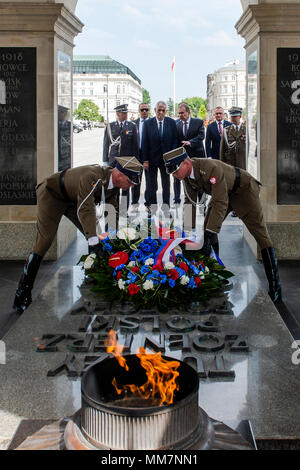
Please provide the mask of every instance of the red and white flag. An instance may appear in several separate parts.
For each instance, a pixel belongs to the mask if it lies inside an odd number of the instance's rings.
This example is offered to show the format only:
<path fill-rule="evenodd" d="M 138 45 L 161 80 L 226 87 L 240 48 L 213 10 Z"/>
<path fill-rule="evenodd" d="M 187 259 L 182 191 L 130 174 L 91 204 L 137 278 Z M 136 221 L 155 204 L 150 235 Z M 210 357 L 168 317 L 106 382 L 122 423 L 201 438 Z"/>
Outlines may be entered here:
<path fill-rule="evenodd" d="M 174 56 L 172 63 L 172 71 L 174 71 L 175 65 L 175 58 Z"/>

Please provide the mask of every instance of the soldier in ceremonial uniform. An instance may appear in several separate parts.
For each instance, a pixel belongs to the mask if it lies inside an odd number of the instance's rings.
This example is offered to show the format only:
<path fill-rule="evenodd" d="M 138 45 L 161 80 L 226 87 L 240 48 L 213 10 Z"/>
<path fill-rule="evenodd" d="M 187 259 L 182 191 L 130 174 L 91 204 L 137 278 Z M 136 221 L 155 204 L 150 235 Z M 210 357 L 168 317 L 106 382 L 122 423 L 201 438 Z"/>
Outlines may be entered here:
<path fill-rule="evenodd" d="M 37 236 L 33 251 L 27 259 L 16 293 L 13 307 L 18 313 L 22 313 L 31 303 L 31 292 L 42 259 L 50 247 L 56 234 L 61 219 L 64 214 L 87 238 L 90 251 L 101 257 L 101 246 L 96 231 L 96 210 L 95 205 L 101 203 L 110 204 L 117 208 L 117 197 L 119 188 L 127 190 L 140 182 L 140 177 L 143 167 L 135 157 L 117 157 L 115 169 L 105 168 L 98 165 L 83 166 L 62 171 L 47 178 L 36 187 L 37 201 Z"/>
<path fill-rule="evenodd" d="M 234 107 L 229 110 L 231 118 L 232 125 L 224 128 L 220 146 L 220 160 L 230 165 L 246 170 L 246 127 L 242 123 L 241 119 L 242 113 L 242 108 Z"/>
<path fill-rule="evenodd" d="M 281 289 L 275 253 L 264 219 L 259 197 L 260 183 L 244 170 L 226 164 L 217 160 L 196 158 L 190 159 L 187 155 L 184 148 L 180 148 L 164 154 L 164 158 L 167 172 L 177 178 L 183 181 L 186 194 L 186 200 L 194 205 L 199 191 L 212 196 L 207 211 L 204 224 L 204 244 L 200 251 L 204 255 L 209 256 L 213 247 L 218 254 L 218 234 L 225 218 L 231 210 L 235 210 L 257 242 L 260 247 L 264 266 L 269 285 L 269 295 L 274 302 L 281 299 Z"/>
<path fill-rule="evenodd" d="M 128 104 L 122 104 L 115 108 L 117 120 L 111 123 L 108 123 L 105 131 L 103 145 L 103 163 L 112 167 L 115 167 L 116 163 L 116 157 L 125 156 L 134 156 L 138 159 L 139 154 L 138 131 L 135 123 L 127 120 L 128 116 Z M 129 191 L 122 190 L 122 196 L 127 198 L 127 209 L 129 205 Z"/>

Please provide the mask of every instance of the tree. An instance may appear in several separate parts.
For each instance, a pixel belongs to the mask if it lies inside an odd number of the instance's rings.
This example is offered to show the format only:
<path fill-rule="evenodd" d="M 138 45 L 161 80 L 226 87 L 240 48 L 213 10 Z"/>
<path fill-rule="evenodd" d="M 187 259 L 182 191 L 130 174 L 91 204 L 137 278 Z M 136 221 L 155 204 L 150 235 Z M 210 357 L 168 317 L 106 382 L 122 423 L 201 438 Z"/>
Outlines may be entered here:
<path fill-rule="evenodd" d="M 173 117 L 174 111 L 174 106 L 173 102 L 174 103 L 172 99 L 170 97 L 167 102 L 167 115 L 171 117 L 172 115 Z"/>
<path fill-rule="evenodd" d="M 204 99 L 200 97 L 193 97 L 189 98 L 186 98 L 182 101 L 189 105 L 191 110 L 191 114 L 193 117 L 197 117 L 198 116 L 202 105 L 204 105 L 205 109 L 208 109 L 206 108 L 207 104 L 207 101 Z M 204 112 L 204 108 L 202 106 L 202 113 Z M 208 111 L 206 111 L 205 116 L 207 112 Z"/>
<path fill-rule="evenodd" d="M 145 89 L 143 87 L 143 102 L 148 104 L 151 105 L 151 100 L 149 92 Z"/>
<path fill-rule="evenodd" d="M 198 117 L 202 119 L 203 121 L 206 118 L 207 114 L 207 109 L 205 105 L 206 104 L 202 104 L 200 107 L 199 111 L 198 112 Z"/>
<path fill-rule="evenodd" d="M 84 99 L 79 103 L 78 108 L 74 110 L 73 114 L 77 119 L 85 121 L 98 121 L 103 122 L 104 120 L 103 116 L 99 113 L 99 107 L 91 100 Z"/>

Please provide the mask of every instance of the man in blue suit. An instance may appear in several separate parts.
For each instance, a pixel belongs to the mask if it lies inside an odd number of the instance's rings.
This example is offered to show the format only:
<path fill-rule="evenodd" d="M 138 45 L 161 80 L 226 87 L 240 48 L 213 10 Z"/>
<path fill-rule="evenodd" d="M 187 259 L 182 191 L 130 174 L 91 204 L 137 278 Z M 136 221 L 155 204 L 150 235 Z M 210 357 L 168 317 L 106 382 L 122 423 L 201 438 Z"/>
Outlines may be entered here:
<path fill-rule="evenodd" d="M 145 169 L 146 183 L 146 198 L 145 205 L 149 214 L 151 211 L 151 205 L 157 205 L 157 192 L 158 186 L 157 182 L 158 170 L 159 168 L 162 182 L 163 204 L 169 207 L 170 203 L 170 177 L 166 172 L 163 158 L 163 154 L 176 148 L 178 143 L 176 123 L 172 118 L 166 117 L 166 113 L 167 107 L 165 102 L 159 101 L 155 108 L 155 117 L 146 121 L 143 128 L 142 147 L 142 153 L 143 165 Z"/>
<path fill-rule="evenodd" d="M 224 109 L 221 107 L 217 107 L 214 113 L 215 121 L 207 127 L 206 139 L 205 141 L 207 158 L 220 159 L 220 146 L 221 140 L 223 133 L 224 128 L 229 126 L 232 124 L 228 121 L 224 120 Z"/>
<path fill-rule="evenodd" d="M 138 132 L 139 150 L 138 160 L 142 163 L 143 162 L 142 155 L 142 143 L 143 129 L 145 121 L 149 120 L 150 105 L 144 102 L 139 104 L 139 113 L 140 117 L 134 121 L 137 127 Z M 141 184 L 133 186 L 132 190 L 132 203 L 131 208 L 132 212 L 137 212 L 139 207 L 139 203 L 140 195 Z M 146 193 L 145 198 L 146 200 Z"/>
<path fill-rule="evenodd" d="M 178 114 L 180 119 L 176 122 L 178 141 L 179 141 L 178 146 L 182 146 L 185 147 L 186 152 L 190 158 L 206 158 L 203 142 L 205 137 L 205 129 L 203 120 L 194 118 L 191 117 L 191 113 L 189 105 L 183 102 L 178 105 Z M 175 178 L 174 181 L 174 204 L 181 204 L 180 191 L 181 193 L 181 184 L 179 180 Z"/>

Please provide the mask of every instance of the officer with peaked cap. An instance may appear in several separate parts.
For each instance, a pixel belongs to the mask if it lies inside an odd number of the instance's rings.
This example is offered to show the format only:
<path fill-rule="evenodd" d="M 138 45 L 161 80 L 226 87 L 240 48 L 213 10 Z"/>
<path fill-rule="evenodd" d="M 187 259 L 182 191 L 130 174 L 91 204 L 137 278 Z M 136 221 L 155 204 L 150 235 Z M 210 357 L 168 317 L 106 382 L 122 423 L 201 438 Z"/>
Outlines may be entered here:
<path fill-rule="evenodd" d="M 213 247 L 218 254 L 218 234 L 224 220 L 230 211 L 234 210 L 244 223 L 257 242 L 261 249 L 263 263 L 269 284 L 269 295 L 274 302 L 281 299 L 281 289 L 275 252 L 265 223 L 259 197 L 260 183 L 244 170 L 226 164 L 215 159 L 189 158 L 183 147 L 163 155 L 167 172 L 183 182 L 186 195 L 186 201 L 195 206 L 196 196 L 199 191 L 212 196 L 209 204 L 204 223 L 204 244 L 200 251 L 204 255 L 209 256 Z"/>
<path fill-rule="evenodd" d="M 41 262 L 53 241 L 63 214 L 83 233 L 88 241 L 89 251 L 101 256 L 101 247 L 96 230 L 96 209 L 95 205 L 101 203 L 110 204 L 117 208 L 116 197 L 120 188 L 127 190 L 140 182 L 140 176 L 144 167 L 133 157 L 116 158 L 116 165 L 114 169 L 97 165 L 83 166 L 62 171 L 47 178 L 36 187 L 37 201 L 37 235 L 34 247 L 25 264 L 23 272 L 17 288 L 13 307 L 18 313 L 22 313 L 31 303 L 31 292 Z"/>
<path fill-rule="evenodd" d="M 128 104 L 123 104 L 115 108 L 117 120 L 107 124 L 104 137 L 103 146 L 103 162 L 114 168 L 116 164 L 115 158 L 117 157 L 131 155 L 137 157 L 139 153 L 138 134 L 136 124 L 127 120 L 128 114 Z"/>
<path fill-rule="evenodd" d="M 103 143 L 103 163 L 112 167 L 115 167 L 116 163 L 116 157 L 131 155 L 137 158 L 139 154 L 138 131 L 137 127 L 135 123 L 127 120 L 128 116 L 128 104 L 123 104 L 114 108 L 116 112 L 117 120 L 111 123 L 108 123 L 105 131 Z M 127 198 L 127 209 L 129 205 L 129 191 L 122 191 L 122 196 Z"/>
<path fill-rule="evenodd" d="M 229 111 L 231 118 L 232 124 L 224 129 L 220 145 L 220 160 L 235 167 L 237 167 L 246 170 L 246 127 L 242 124 L 241 120 L 242 112 L 242 108 L 236 107 L 232 107 Z"/>

